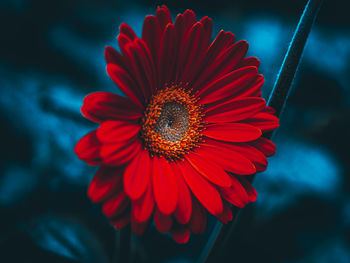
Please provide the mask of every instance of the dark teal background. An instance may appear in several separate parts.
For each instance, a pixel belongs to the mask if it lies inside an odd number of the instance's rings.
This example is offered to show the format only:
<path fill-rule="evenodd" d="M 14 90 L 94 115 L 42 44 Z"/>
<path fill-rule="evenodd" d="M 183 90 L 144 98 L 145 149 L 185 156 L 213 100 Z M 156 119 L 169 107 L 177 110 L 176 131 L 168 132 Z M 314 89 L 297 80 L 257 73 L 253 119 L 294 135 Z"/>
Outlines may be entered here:
<path fill-rule="evenodd" d="M 123 22 L 128 23 L 140 37 L 144 16 L 155 13 L 158 1 L 67 0 L 55 1 L 33 0 L 0 0 L 0 120 L 1 124 L 0 169 L 0 262 L 110 262 L 114 252 L 114 231 L 102 214 L 99 206 L 91 203 L 86 196 L 86 189 L 96 169 L 81 162 L 73 153 L 74 144 L 86 133 L 96 127 L 82 117 L 79 110 L 84 96 L 93 91 L 118 91 L 105 72 L 104 49 L 107 44 L 117 48 L 118 26 Z M 342 263 L 350 262 L 350 141 L 350 33 L 349 2 L 345 0 L 326 0 L 309 38 L 291 95 L 281 121 L 281 127 L 273 139 L 277 146 L 277 154 L 269 160 L 268 170 L 256 177 L 255 186 L 258 192 L 258 201 L 248 206 L 224 255 L 228 262 L 293 262 Z M 208 15 L 213 19 L 215 35 L 222 29 L 233 32 L 237 40 L 246 39 L 250 45 L 249 55 L 258 57 L 261 61 L 260 72 L 266 77 L 262 95 L 267 98 L 272 87 L 290 40 L 306 1 L 246 0 L 184 1 L 165 1 L 173 16 L 191 7 L 199 18 Z M 187 245 L 177 245 L 169 236 L 159 234 L 152 225 L 144 236 L 133 238 L 136 262 L 195 262 L 216 220 L 210 217 L 205 235 L 192 237 Z"/>

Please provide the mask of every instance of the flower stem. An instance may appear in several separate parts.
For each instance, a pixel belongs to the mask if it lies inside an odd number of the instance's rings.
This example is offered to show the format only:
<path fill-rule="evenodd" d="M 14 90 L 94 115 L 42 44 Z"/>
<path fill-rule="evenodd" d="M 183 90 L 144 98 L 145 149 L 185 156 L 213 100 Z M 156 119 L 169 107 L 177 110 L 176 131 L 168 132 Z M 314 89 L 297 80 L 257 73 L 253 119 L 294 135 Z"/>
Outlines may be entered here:
<path fill-rule="evenodd" d="M 319 10 L 322 4 L 323 0 L 309 0 L 305 7 L 287 51 L 268 101 L 268 106 L 273 107 L 276 111 L 276 116 L 279 117 L 282 112 L 290 91 L 292 82 L 301 59 L 302 53 L 312 26 L 317 16 Z M 233 213 L 237 215 L 233 221 L 225 225 L 218 222 L 210 236 L 204 250 L 203 250 L 198 262 L 203 263 L 208 263 L 221 262 L 220 257 L 229 240 L 234 234 L 234 232 L 239 221 L 239 217 L 241 216 L 237 207 L 232 207 Z M 250 182 L 253 182 L 254 176 L 249 177 Z M 266 135 L 267 138 L 271 138 L 272 133 Z"/>
<path fill-rule="evenodd" d="M 272 91 L 268 101 L 268 106 L 273 107 L 276 111 L 276 116 L 280 116 L 282 112 L 290 90 L 292 82 L 301 59 L 302 53 L 304 49 L 309 33 L 314 22 L 316 18 L 321 5 L 322 5 L 323 0 L 309 0 L 300 19 L 282 64 L 276 80 Z"/>
<path fill-rule="evenodd" d="M 130 263 L 131 261 L 131 253 L 130 255 L 131 247 L 131 232 L 130 225 L 116 231 L 115 248 L 114 254 L 113 257 L 113 263 Z"/>

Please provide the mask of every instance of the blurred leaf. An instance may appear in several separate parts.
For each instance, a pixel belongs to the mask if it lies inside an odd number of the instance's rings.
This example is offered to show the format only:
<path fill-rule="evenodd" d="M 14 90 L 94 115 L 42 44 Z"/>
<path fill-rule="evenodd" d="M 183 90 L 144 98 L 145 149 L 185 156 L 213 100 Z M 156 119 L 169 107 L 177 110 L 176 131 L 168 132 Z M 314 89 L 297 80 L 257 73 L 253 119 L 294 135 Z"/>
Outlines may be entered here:
<path fill-rule="evenodd" d="M 33 240 L 36 245 L 43 249 L 57 254 L 78 262 L 95 263 L 106 263 L 110 262 L 105 250 L 96 236 L 85 224 L 75 218 L 71 218 L 59 216 L 41 216 L 31 220 L 29 223 L 25 225 L 25 230 Z"/>

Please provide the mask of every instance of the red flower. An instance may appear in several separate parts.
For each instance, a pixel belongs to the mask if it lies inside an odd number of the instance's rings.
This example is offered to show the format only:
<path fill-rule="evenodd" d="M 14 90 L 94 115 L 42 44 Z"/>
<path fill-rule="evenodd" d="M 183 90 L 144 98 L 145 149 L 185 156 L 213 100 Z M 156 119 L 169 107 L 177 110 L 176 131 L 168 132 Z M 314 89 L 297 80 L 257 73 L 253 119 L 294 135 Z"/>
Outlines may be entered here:
<path fill-rule="evenodd" d="M 206 210 L 225 223 L 233 219 L 230 204 L 241 207 L 257 198 L 256 192 L 244 176 L 265 170 L 267 163 L 266 156 L 274 155 L 275 147 L 273 143 L 262 137 L 262 133 L 278 128 L 278 120 L 261 97 L 261 87 L 264 81 L 263 76 L 257 73 L 259 62 L 255 57 L 244 58 L 249 45 L 244 41 L 234 42 L 234 34 L 222 30 L 211 44 L 212 20 L 206 16 L 197 23 L 195 15 L 191 10 L 177 16 L 174 25 L 168 8 L 164 6 L 157 10 L 156 16 L 147 16 L 143 26 L 142 39 L 138 38 L 128 25 L 122 23 L 118 38 L 121 54 L 110 47 L 106 48 L 107 73 L 127 97 L 105 92 L 92 93 L 85 98 L 82 111 L 85 117 L 100 124 L 98 129 L 89 133 L 77 143 L 75 151 L 79 158 L 92 165 L 100 166 L 89 187 L 88 194 L 92 200 L 103 204 L 103 211 L 115 227 L 120 228 L 131 222 L 132 230 L 138 234 L 142 233 L 153 216 L 156 227 L 162 233 L 170 232 L 176 242 L 188 242 L 190 232 L 201 233 L 206 229 Z"/>

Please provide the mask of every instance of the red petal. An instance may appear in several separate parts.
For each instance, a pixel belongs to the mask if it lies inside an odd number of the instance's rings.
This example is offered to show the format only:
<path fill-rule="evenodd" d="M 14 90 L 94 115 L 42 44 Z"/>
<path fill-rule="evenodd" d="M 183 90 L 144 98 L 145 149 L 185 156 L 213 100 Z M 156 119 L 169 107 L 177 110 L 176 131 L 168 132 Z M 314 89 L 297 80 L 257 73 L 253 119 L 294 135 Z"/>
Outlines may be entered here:
<path fill-rule="evenodd" d="M 99 149 L 100 151 L 101 144 L 97 139 L 96 134 L 96 130 L 93 131 L 87 134 L 79 140 L 75 147 L 74 151 L 77 156 L 82 160 L 92 165 L 96 165 L 100 164 L 101 160 L 101 158 L 99 154 Z"/>
<path fill-rule="evenodd" d="M 131 228 L 133 233 L 137 235 L 141 235 L 146 231 L 148 224 L 148 222 L 142 222 L 142 223 L 135 221 L 132 217 L 131 219 Z"/>
<path fill-rule="evenodd" d="M 266 103 L 264 99 L 256 97 L 251 97 L 249 98 L 239 98 L 235 101 L 230 102 L 228 103 L 222 104 L 214 108 L 210 108 L 204 117 L 204 121 L 209 123 L 232 122 L 239 121 L 250 117 L 254 115 L 264 109 Z"/>
<path fill-rule="evenodd" d="M 196 68 L 200 66 L 201 62 L 204 57 L 204 53 L 206 50 L 209 42 L 205 42 L 206 38 L 205 39 L 206 33 L 204 27 L 202 23 L 197 22 L 193 26 L 190 31 L 184 45 L 184 48 L 180 54 L 180 68 L 183 73 L 178 76 L 183 80 L 187 81 L 191 80 L 191 76 L 193 76 L 193 72 L 197 72 Z"/>
<path fill-rule="evenodd" d="M 164 30 L 169 23 L 172 23 L 172 20 L 170 12 L 166 6 L 164 4 L 160 9 L 159 6 L 156 13 L 156 17 L 158 20 L 160 25 L 161 31 L 165 31 Z"/>
<path fill-rule="evenodd" d="M 267 160 L 264 154 L 259 151 L 253 147 L 247 144 L 230 143 L 217 141 L 218 140 L 213 140 L 208 138 L 204 144 L 205 145 L 209 147 L 213 147 L 217 148 L 218 151 L 225 152 L 226 150 L 230 150 L 230 153 L 226 153 L 231 155 L 231 150 L 244 156 L 250 160 L 254 165 L 256 167 L 257 171 L 264 171 L 267 165 Z M 237 162 L 242 163 L 242 161 L 237 160 Z"/>
<path fill-rule="evenodd" d="M 140 39 L 135 39 L 135 41 L 125 46 L 125 56 L 128 61 L 130 65 L 130 75 L 133 80 L 135 80 L 140 91 L 142 91 L 142 95 L 143 101 L 148 101 L 148 99 L 151 95 L 151 91 L 156 89 L 156 83 L 153 82 L 153 76 L 154 66 L 151 62 L 150 58 L 148 57 L 148 53 L 145 53 L 142 47 L 140 42 L 144 41 Z"/>
<path fill-rule="evenodd" d="M 164 157 L 160 157 L 154 156 L 153 159 L 153 186 L 155 199 L 160 212 L 167 215 L 173 213 L 176 208 L 178 200 L 178 188 L 174 174 L 168 161 Z"/>
<path fill-rule="evenodd" d="M 185 11 L 183 15 L 185 28 L 185 32 L 187 32 L 193 25 L 196 21 L 196 17 L 194 12 L 193 11 L 188 9 L 188 10 Z"/>
<path fill-rule="evenodd" d="M 159 55 L 160 46 L 161 38 L 162 34 L 159 22 L 157 18 L 153 16 L 147 16 L 145 20 L 143 25 L 142 38 L 146 43 L 149 49 L 154 61 L 156 68 L 158 67 Z"/>
<path fill-rule="evenodd" d="M 200 23 L 202 23 L 204 27 L 204 29 L 206 33 L 206 39 L 205 41 L 209 44 L 211 37 L 213 29 L 213 23 L 212 19 L 207 16 L 203 17 L 200 21 Z"/>
<path fill-rule="evenodd" d="M 218 216 L 217 215 L 218 221 L 219 219 L 222 223 L 226 224 L 230 221 L 232 221 L 233 217 L 233 216 L 230 204 L 226 201 L 223 201 L 224 209 L 223 208 L 223 213 Z"/>
<path fill-rule="evenodd" d="M 187 184 L 193 193 L 202 204 L 208 211 L 214 215 L 221 214 L 223 209 L 221 197 L 215 187 L 205 179 L 190 165 L 188 161 L 184 160 L 184 161 L 177 162 L 182 172 L 182 174 Z"/>
<path fill-rule="evenodd" d="M 120 120 L 117 120 L 113 121 L 107 121 L 103 122 L 97 130 L 96 134 L 98 139 L 103 143 L 123 143 L 125 144 L 134 140 L 136 137 L 140 129 L 140 126 L 131 122 L 124 121 Z"/>
<path fill-rule="evenodd" d="M 197 86 L 205 86 L 210 83 L 232 71 L 235 65 L 244 57 L 246 53 L 248 48 L 248 44 L 244 41 L 239 41 L 230 47 L 222 54 L 218 57 L 216 59 L 212 64 L 207 65 L 203 72 L 200 73 L 200 76 L 193 86 L 194 86 L 194 89 L 197 89 Z"/>
<path fill-rule="evenodd" d="M 126 209 L 130 203 L 130 201 L 127 197 L 124 191 L 121 191 L 121 192 L 117 194 L 111 199 L 105 203 L 104 204 L 102 208 L 103 211 L 105 215 L 109 218 L 117 217 L 118 216 L 122 214 Z"/>
<path fill-rule="evenodd" d="M 213 145 L 209 142 L 202 145 L 198 150 L 198 154 L 204 158 L 208 160 L 212 160 L 214 162 L 219 166 L 220 166 L 225 170 L 237 174 L 246 175 L 255 173 L 256 171 L 255 167 L 251 161 L 238 152 L 223 148 L 219 149 Z"/>
<path fill-rule="evenodd" d="M 249 66 L 253 66 L 258 68 L 260 64 L 260 61 L 255 57 L 245 57 L 247 58 L 243 58 L 238 64 L 236 68 L 241 68 Z"/>
<path fill-rule="evenodd" d="M 169 80 L 171 81 L 175 81 L 180 72 L 183 70 L 179 62 L 179 58 L 184 46 L 185 38 L 185 29 L 184 18 L 182 14 L 178 14 L 175 21 L 174 28 L 175 26 L 175 30 L 174 45 L 173 43 L 174 49 L 174 53 L 170 56 L 174 56 L 175 59 L 174 64 L 174 71 L 170 76 Z"/>
<path fill-rule="evenodd" d="M 125 212 L 127 213 L 123 213 L 122 215 L 115 219 L 111 220 L 111 224 L 115 226 L 118 229 L 120 229 L 124 227 L 130 223 L 130 212 Z"/>
<path fill-rule="evenodd" d="M 260 137 L 262 133 L 261 133 L 260 129 L 248 124 L 238 123 L 227 123 L 223 124 L 215 124 L 206 127 L 206 129 L 201 133 L 207 137 L 223 141 L 234 142 L 246 142 L 255 140 Z"/>
<path fill-rule="evenodd" d="M 148 151 L 142 149 L 138 156 L 131 161 L 128 165 L 125 170 L 124 177 L 124 189 L 128 196 L 132 199 L 139 199 L 144 193 L 149 182 L 150 177 L 151 173 L 151 162 Z"/>
<path fill-rule="evenodd" d="M 154 206 L 154 198 L 152 188 L 152 184 L 150 181 L 149 183 L 146 190 L 144 194 L 140 199 L 134 200 L 132 202 L 132 215 L 134 219 L 138 222 L 144 222 L 148 220 L 152 213 Z"/>
<path fill-rule="evenodd" d="M 265 170 L 268 163 L 266 158 L 264 154 L 257 150 L 255 148 L 248 145 L 233 145 L 229 147 L 229 148 L 238 152 L 248 158 L 253 163 L 255 167 L 257 172 L 260 172 Z"/>
<path fill-rule="evenodd" d="M 174 213 L 174 215 L 177 221 L 182 224 L 186 224 L 190 220 L 192 209 L 192 200 L 190 192 L 185 182 L 182 174 L 176 163 L 172 164 L 172 166 L 173 171 L 174 169 L 174 174 L 177 180 L 177 183 L 179 191 L 179 198 L 177 207 Z"/>
<path fill-rule="evenodd" d="M 255 141 L 249 142 L 250 145 L 254 147 L 261 152 L 266 156 L 268 157 L 274 155 L 276 150 L 276 145 L 275 147 L 274 143 L 269 140 L 265 138 L 262 137 Z"/>
<path fill-rule="evenodd" d="M 111 120 L 134 120 L 138 119 L 142 117 L 142 111 L 128 98 L 122 97 L 118 95 L 112 93 L 106 92 L 96 92 L 88 95 L 84 98 L 83 105 L 81 109 L 83 115 L 87 118 L 95 122 L 100 123 L 104 121 Z"/>
<path fill-rule="evenodd" d="M 224 170 L 209 159 L 205 158 L 201 155 L 201 151 L 195 151 L 194 153 L 190 153 L 185 155 L 185 157 L 187 160 L 192 166 L 198 172 L 208 180 L 213 183 L 219 186 L 228 187 L 230 186 L 231 182 L 230 177 Z"/>
<path fill-rule="evenodd" d="M 189 223 L 190 230 L 195 234 L 202 234 L 205 232 L 207 221 L 207 217 L 206 212 L 202 206 L 193 198 L 193 206 L 191 219 Z M 221 211 L 220 215 L 222 213 Z"/>
<path fill-rule="evenodd" d="M 232 45 L 234 41 L 234 36 L 232 33 L 221 30 L 215 39 L 209 47 L 204 61 L 206 65 L 210 65 L 218 58 L 220 54 L 225 52 L 226 50 L 225 48 Z"/>
<path fill-rule="evenodd" d="M 263 112 L 268 113 L 275 115 L 276 112 L 274 108 L 266 106 L 264 110 L 263 111 Z"/>
<path fill-rule="evenodd" d="M 109 46 L 107 46 L 104 53 L 107 64 L 111 63 L 116 64 L 123 68 L 125 67 L 125 63 L 123 58 L 121 54 L 113 48 Z"/>
<path fill-rule="evenodd" d="M 171 215 L 165 215 L 161 213 L 158 209 L 156 209 L 154 215 L 154 220 L 157 230 L 162 233 L 168 233 L 171 228 L 173 221 Z"/>
<path fill-rule="evenodd" d="M 176 59 L 175 33 L 175 29 L 174 25 L 170 24 L 168 24 L 163 35 L 162 42 L 161 40 L 160 58 L 158 66 L 158 69 L 160 81 L 160 87 L 164 87 L 165 84 L 169 82 L 171 78 L 174 74 L 174 70 Z"/>
<path fill-rule="evenodd" d="M 122 23 L 119 28 L 120 33 L 125 34 L 131 41 L 135 39 L 136 35 L 130 26 L 125 23 Z"/>
<path fill-rule="evenodd" d="M 102 145 L 100 152 L 100 154 L 103 158 L 102 161 L 105 165 L 114 166 L 118 166 L 126 163 L 130 161 L 134 158 L 136 154 L 140 152 L 142 148 L 141 142 L 138 140 L 134 140 L 136 141 L 126 144 L 112 144 Z"/>
<path fill-rule="evenodd" d="M 120 89 L 136 104 L 142 109 L 145 107 L 141 104 L 145 101 L 141 94 L 139 89 L 134 81 L 127 72 L 126 70 L 115 64 L 110 63 L 108 64 L 107 65 L 107 73 Z"/>
<path fill-rule="evenodd" d="M 264 83 L 264 79 L 263 75 L 258 74 L 254 80 L 248 84 L 244 88 L 234 91 L 231 96 L 234 97 L 232 96 L 239 97 L 237 96 L 244 97 L 260 97 L 261 95 L 261 88 Z"/>
<path fill-rule="evenodd" d="M 204 78 L 208 76 L 211 72 L 212 71 L 208 70 L 207 71 L 208 65 L 213 65 L 216 60 L 228 50 L 228 46 L 229 48 L 234 42 L 234 36 L 232 33 L 221 30 L 214 41 L 212 43 L 209 47 L 204 58 L 202 65 L 196 77 L 197 79 L 199 78 L 203 80 Z M 195 84 L 192 88 L 196 90 L 202 89 L 203 85 L 196 84 L 197 81 L 193 81 L 194 85 Z"/>
<path fill-rule="evenodd" d="M 89 186 L 88 191 L 88 195 L 92 200 L 94 202 L 101 202 L 105 200 L 118 193 L 122 188 L 122 176 L 124 169 L 120 167 L 107 167 L 103 166 L 98 169 Z"/>
<path fill-rule="evenodd" d="M 273 130 L 279 127 L 279 119 L 275 116 L 271 114 L 261 112 L 243 121 L 246 123 L 254 126 L 258 128 L 263 132 L 268 132 Z"/>
<path fill-rule="evenodd" d="M 250 202 L 255 202 L 257 197 L 257 193 L 256 191 L 248 180 L 242 176 L 235 176 L 239 181 L 246 191 L 248 195 L 249 201 Z"/>
<path fill-rule="evenodd" d="M 117 38 L 120 49 L 122 54 L 125 55 L 125 51 L 126 46 L 133 42 L 132 41 L 126 34 L 120 33 Z M 123 57 L 124 65 L 128 67 L 128 70 L 130 70 L 130 65 L 128 61 L 124 59 L 124 55 Z"/>
<path fill-rule="evenodd" d="M 196 22 L 196 18 L 194 13 L 190 10 L 186 10 L 184 14 L 183 15 L 179 14 L 176 19 L 175 23 L 176 39 L 175 47 L 176 51 L 175 56 L 176 54 L 176 65 L 175 76 L 174 76 L 177 82 L 179 82 L 183 81 L 182 77 L 182 73 L 184 69 L 184 58 L 185 42 L 186 44 L 188 38 L 189 32 L 192 27 Z"/>
<path fill-rule="evenodd" d="M 249 198 L 247 193 L 245 189 L 237 179 L 233 176 L 231 176 L 232 182 L 232 183 L 231 187 L 226 188 L 222 187 L 220 187 L 221 194 L 222 198 L 223 198 L 232 204 L 238 207 L 243 207 L 249 202 Z"/>
<path fill-rule="evenodd" d="M 257 75 L 252 78 L 252 80 L 245 85 L 239 86 L 241 87 L 236 87 L 236 89 L 230 89 L 227 87 L 224 88 L 228 91 L 220 98 L 222 99 L 214 101 L 211 103 L 206 105 L 206 109 L 208 112 L 211 108 L 215 108 L 221 105 L 231 103 L 235 101 L 239 98 L 252 97 L 260 97 L 261 95 L 261 87 L 264 83 L 264 79 L 262 75 Z"/>
<path fill-rule="evenodd" d="M 211 38 L 213 26 L 213 22 L 208 16 L 202 18 L 199 23 L 194 24 L 189 35 L 186 40 L 187 44 L 182 47 L 180 54 L 184 54 L 186 49 L 189 53 L 187 61 L 188 62 L 179 64 L 179 71 L 183 72 L 181 79 L 183 81 L 187 81 L 194 84 L 194 79 L 202 72 L 204 63 L 202 63 L 206 58 L 208 48 Z M 185 67 L 185 69 L 182 68 Z"/>
<path fill-rule="evenodd" d="M 239 69 L 230 73 L 226 75 L 200 90 L 198 96 L 200 97 L 199 104 L 206 104 L 215 102 L 230 96 L 238 91 L 242 89 L 246 89 L 249 84 L 256 78 L 257 74 L 257 67 L 244 67 L 246 68 Z"/>
<path fill-rule="evenodd" d="M 156 66 L 155 68 L 155 63 L 151 54 L 151 53 L 144 40 L 137 38 L 136 41 L 136 45 L 135 45 L 143 59 L 142 58 L 143 68 L 144 69 L 149 85 L 149 89 L 151 92 L 150 94 L 146 94 L 146 98 L 147 98 L 156 90 L 157 90 L 158 86 L 157 79 L 158 81 Z"/>
<path fill-rule="evenodd" d="M 173 238 L 176 242 L 181 244 L 186 243 L 188 242 L 190 235 L 190 230 L 187 228 L 179 225 L 178 227 L 172 228 L 170 232 Z"/>

